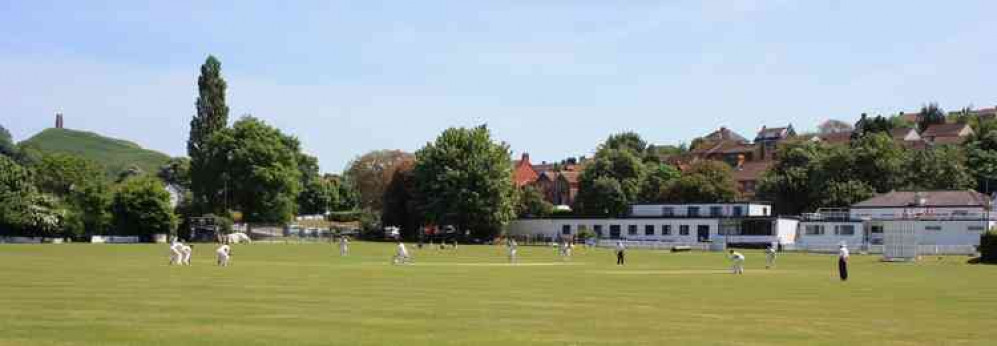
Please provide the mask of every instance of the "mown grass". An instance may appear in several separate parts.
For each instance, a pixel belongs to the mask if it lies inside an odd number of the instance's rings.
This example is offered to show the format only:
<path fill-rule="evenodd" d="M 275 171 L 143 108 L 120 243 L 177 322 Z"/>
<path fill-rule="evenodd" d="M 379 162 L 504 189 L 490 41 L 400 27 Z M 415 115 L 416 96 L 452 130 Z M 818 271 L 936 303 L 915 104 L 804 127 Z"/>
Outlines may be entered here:
<path fill-rule="evenodd" d="M 507 266 L 504 249 L 492 246 L 462 246 L 459 251 L 413 250 L 417 263 L 409 266 L 389 266 L 392 244 L 356 242 L 351 257 L 340 258 L 334 244 L 259 244 L 235 246 L 232 267 L 214 267 L 211 244 L 196 245 L 193 267 L 168 267 L 165 245 L 2 245 L 0 251 L 0 345 L 358 345 L 362 344 L 423 345 L 473 344 L 478 345 L 668 344 L 685 345 L 993 345 L 992 317 L 997 308 L 997 266 L 967 266 L 965 257 L 928 258 L 918 264 L 887 264 L 871 256 L 853 256 L 851 282 L 838 282 L 833 255 L 783 254 L 775 270 L 763 270 L 763 254 L 748 251 L 747 272 L 742 277 L 726 273 L 727 262 L 722 254 L 631 251 L 626 267 L 617 267 L 610 250 L 579 250 L 571 261 L 563 264 L 549 247 L 521 247 L 521 266 Z"/>

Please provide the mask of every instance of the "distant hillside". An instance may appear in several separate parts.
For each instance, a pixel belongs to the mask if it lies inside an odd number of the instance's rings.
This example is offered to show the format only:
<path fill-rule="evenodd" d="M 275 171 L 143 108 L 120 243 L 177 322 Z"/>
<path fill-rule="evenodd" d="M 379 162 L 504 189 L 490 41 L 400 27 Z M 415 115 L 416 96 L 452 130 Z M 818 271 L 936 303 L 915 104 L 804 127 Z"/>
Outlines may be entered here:
<path fill-rule="evenodd" d="M 89 132 L 64 129 L 49 128 L 22 142 L 22 145 L 30 146 L 45 152 L 51 152 L 73 154 L 92 160 L 104 166 L 110 176 L 115 176 L 120 172 L 132 166 L 138 167 L 149 174 L 155 174 L 161 166 L 171 158 L 166 154 L 142 148 L 133 142 L 105 137 L 94 133 Z"/>

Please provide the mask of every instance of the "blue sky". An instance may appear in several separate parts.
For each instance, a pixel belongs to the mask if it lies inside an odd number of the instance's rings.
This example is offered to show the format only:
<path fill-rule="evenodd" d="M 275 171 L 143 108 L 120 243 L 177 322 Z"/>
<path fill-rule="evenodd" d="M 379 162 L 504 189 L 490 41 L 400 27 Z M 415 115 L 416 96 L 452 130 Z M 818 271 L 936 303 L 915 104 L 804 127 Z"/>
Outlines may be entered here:
<path fill-rule="evenodd" d="M 221 58 L 233 118 L 250 113 L 299 137 L 307 151 L 319 157 L 324 171 L 340 172 L 350 159 L 375 148 L 414 151 L 448 127 L 487 123 L 497 139 L 508 142 L 516 155 L 527 150 L 536 162 L 588 154 L 610 133 L 634 129 L 653 143 L 679 144 L 724 125 L 750 136 L 761 126 L 793 125 L 804 131 L 831 117 L 851 121 L 864 111 L 873 114 L 915 110 L 923 103 L 936 100 L 946 110 L 997 105 L 997 1 L 584 1 L 553 0 L 469 1 L 307 1 L 282 2 L 162 1 L 144 5 L 136 1 L 0 1 L 0 121 L 19 141 L 53 124 L 53 112 L 65 112 L 67 127 L 128 139 L 172 155 L 183 155 L 195 98 L 198 67 L 209 53 Z"/>

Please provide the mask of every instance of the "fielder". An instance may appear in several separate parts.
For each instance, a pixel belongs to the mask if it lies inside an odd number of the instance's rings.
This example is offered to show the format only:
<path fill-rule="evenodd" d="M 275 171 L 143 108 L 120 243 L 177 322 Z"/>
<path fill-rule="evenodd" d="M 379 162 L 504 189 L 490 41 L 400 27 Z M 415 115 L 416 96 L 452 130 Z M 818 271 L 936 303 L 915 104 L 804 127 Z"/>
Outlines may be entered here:
<path fill-rule="evenodd" d="M 349 240 L 346 236 L 342 236 L 340 239 L 339 245 L 340 251 L 340 255 L 344 257 L 349 255 Z"/>
<path fill-rule="evenodd" d="M 841 281 L 847 281 L 848 277 L 848 260 L 850 256 L 850 253 L 845 243 L 842 243 L 839 247 L 839 261 L 838 259 L 839 274 Z"/>
<path fill-rule="evenodd" d="M 745 256 L 742 254 L 733 250 L 729 250 L 730 258 L 733 263 L 732 270 L 733 274 L 743 274 L 744 270 L 744 266 Z"/>
<path fill-rule="evenodd" d="M 192 245 L 183 245 L 180 250 L 182 257 L 180 263 L 182 265 L 190 266 L 191 264 L 190 262 L 192 254 Z"/>
<path fill-rule="evenodd" d="M 618 263 L 616 264 L 621 266 L 625 264 L 625 253 L 626 247 L 622 241 L 618 241 L 616 245 L 617 262 Z"/>
<path fill-rule="evenodd" d="M 229 265 L 229 261 L 231 256 L 231 250 L 229 245 L 224 244 L 217 248 L 216 252 L 217 256 L 217 266 L 227 267 Z"/>
<path fill-rule="evenodd" d="M 179 240 L 174 240 L 170 247 L 170 258 L 169 265 L 178 265 L 182 264 L 182 253 L 181 251 L 183 244 L 178 241 Z"/>
<path fill-rule="evenodd" d="M 517 263 L 518 245 L 515 239 L 510 238 L 507 244 L 508 250 L 508 252 L 509 262 L 513 264 Z"/>
<path fill-rule="evenodd" d="M 777 252 L 775 246 L 771 245 L 766 249 L 766 269 L 774 268 L 775 267 L 775 263 L 777 256 Z"/>
<path fill-rule="evenodd" d="M 396 265 L 401 264 L 406 264 L 411 263 L 411 258 L 407 249 L 403 243 L 399 241 L 396 253 L 391 262 Z"/>

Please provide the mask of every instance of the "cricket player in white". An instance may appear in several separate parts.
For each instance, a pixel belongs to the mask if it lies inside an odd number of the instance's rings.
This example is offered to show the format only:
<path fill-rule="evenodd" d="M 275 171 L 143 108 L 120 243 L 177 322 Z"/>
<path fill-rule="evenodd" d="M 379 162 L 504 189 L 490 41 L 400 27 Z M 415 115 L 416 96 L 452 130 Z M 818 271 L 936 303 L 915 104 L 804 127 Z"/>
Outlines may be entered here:
<path fill-rule="evenodd" d="M 183 265 L 190 266 L 191 264 L 190 262 L 192 254 L 192 246 L 190 245 L 183 245 L 181 248 L 182 259 L 180 264 Z"/>
<path fill-rule="evenodd" d="M 393 259 L 392 264 L 401 264 L 410 263 L 410 257 L 406 247 L 405 247 L 404 243 L 400 242 L 399 241 L 396 254 Z"/>
<path fill-rule="evenodd" d="M 515 240 L 510 238 L 507 244 L 509 261 L 514 264 L 517 263 L 518 244 Z"/>
<path fill-rule="evenodd" d="M 224 244 L 217 248 L 216 252 L 217 256 L 217 265 L 225 267 L 228 266 L 231 254 L 230 245 Z"/>
<path fill-rule="evenodd" d="M 733 250 L 729 250 L 730 258 L 733 263 L 732 270 L 734 274 L 743 274 L 744 270 L 744 266 L 745 256 L 742 254 Z"/>
<path fill-rule="evenodd" d="M 850 255 L 850 253 L 845 243 L 841 243 L 839 247 L 839 256 L 838 260 L 839 274 L 841 281 L 847 281 L 848 277 L 848 262 Z"/>
<path fill-rule="evenodd" d="M 766 250 L 766 269 L 774 268 L 777 255 L 777 253 L 774 245 L 770 245 Z"/>
<path fill-rule="evenodd" d="M 340 239 L 339 248 L 340 246 L 340 252 L 341 256 L 346 257 L 349 253 L 349 240 L 346 236 L 342 236 Z"/>
<path fill-rule="evenodd" d="M 177 240 L 174 240 L 170 247 L 170 260 L 169 265 L 178 265 L 182 264 L 182 254 L 181 250 L 184 245 Z"/>

